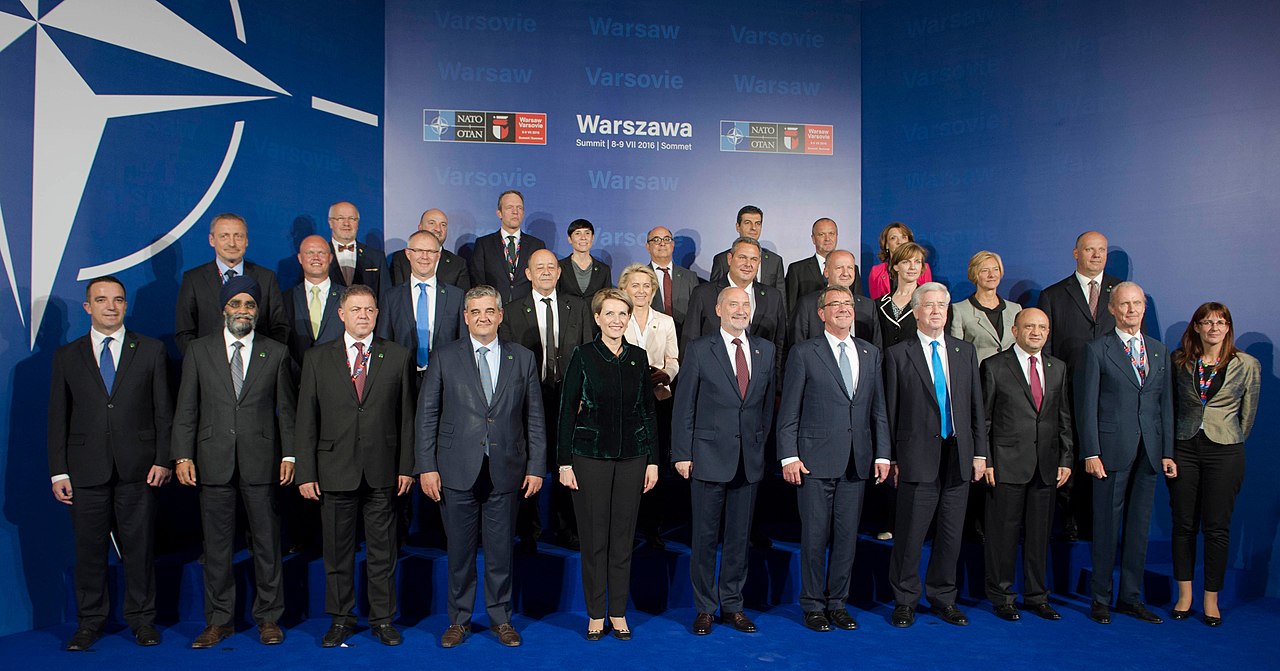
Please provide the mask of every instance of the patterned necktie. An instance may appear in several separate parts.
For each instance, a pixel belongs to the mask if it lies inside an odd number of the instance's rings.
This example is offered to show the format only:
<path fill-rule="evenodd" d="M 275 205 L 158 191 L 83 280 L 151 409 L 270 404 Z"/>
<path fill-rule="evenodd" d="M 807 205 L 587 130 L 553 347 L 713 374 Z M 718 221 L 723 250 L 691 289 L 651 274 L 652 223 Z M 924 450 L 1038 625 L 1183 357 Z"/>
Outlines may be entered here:
<path fill-rule="evenodd" d="M 1132 336 L 1126 345 L 1126 351 L 1131 361 L 1138 376 L 1140 384 L 1145 383 L 1145 379 L 1147 372 L 1145 352 L 1141 339 L 1136 336 Z"/>
<path fill-rule="evenodd" d="M 428 290 L 428 284 L 424 282 L 418 282 L 419 295 L 416 310 L 417 340 L 417 364 L 420 369 L 427 367 L 429 358 L 430 340 L 430 316 Z"/>
<path fill-rule="evenodd" d="M 363 402 L 363 393 L 367 376 L 367 364 L 363 342 L 357 342 L 353 345 L 356 349 L 356 356 L 353 365 L 352 381 L 357 395 L 358 401 Z"/>
<path fill-rule="evenodd" d="M 233 387 L 233 391 L 236 399 L 240 398 L 244 382 L 244 367 L 242 353 L 243 343 L 237 341 L 232 343 L 233 351 L 230 361 L 230 370 Z"/>
<path fill-rule="evenodd" d="M 323 315 L 323 308 L 319 298 L 320 294 L 320 286 L 312 286 L 310 289 L 311 297 L 308 306 L 309 318 L 311 330 L 314 339 L 318 338 Z"/>
<path fill-rule="evenodd" d="M 673 315 L 673 301 L 672 297 L 673 285 L 672 278 L 668 267 L 661 267 L 660 269 L 663 275 L 662 282 L 662 294 L 663 312 L 669 316 Z"/>
<path fill-rule="evenodd" d="M 545 320 L 546 324 L 543 338 L 544 344 L 544 381 L 554 381 L 556 376 L 557 354 L 557 346 L 555 336 L 555 329 L 554 312 L 550 297 L 545 297 L 540 300 L 545 305 Z"/>
<path fill-rule="evenodd" d="M 223 275 L 222 280 L 223 285 L 228 281 L 236 276 L 236 270 L 228 268 Z"/>
<path fill-rule="evenodd" d="M 1091 317 L 1096 321 L 1098 312 L 1099 298 L 1099 288 L 1096 280 L 1091 280 L 1088 286 L 1089 290 L 1088 301 Z"/>
<path fill-rule="evenodd" d="M 938 349 L 939 341 L 932 341 L 932 362 L 934 389 L 940 412 L 941 425 L 943 438 L 949 438 L 953 433 L 952 419 L 950 411 L 949 394 L 946 381 L 946 372 Z"/>
<path fill-rule="evenodd" d="M 847 396 L 852 400 L 854 391 L 854 380 L 852 370 L 851 362 L 847 354 L 847 343 L 839 342 L 839 358 L 838 360 L 839 368 Z"/>
<path fill-rule="evenodd" d="M 344 245 L 339 243 L 336 247 L 338 253 L 349 252 L 356 252 L 356 242 Z"/>
<path fill-rule="evenodd" d="M 1041 379 L 1037 367 L 1037 360 L 1035 356 L 1029 356 L 1029 376 L 1032 399 L 1037 412 L 1041 409 L 1043 398 L 1043 392 Z"/>
<path fill-rule="evenodd" d="M 113 340 L 113 337 L 104 337 L 100 357 L 100 372 L 106 389 L 109 395 L 113 388 L 116 371 L 115 363 L 110 350 L 110 345 Z"/>
<path fill-rule="evenodd" d="M 487 357 L 490 350 L 486 347 L 477 348 L 478 361 L 477 362 L 482 387 L 485 397 L 487 403 L 491 403 L 493 394 L 493 380 Z"/>
<path fill-rule="evenodd" d="M 735 364 L 737 381 L 741 398 L 745 399 L 749 383 L 749 373 L 747 359 L 742 345 L 742 341 L 738 338 L 734 338 L 731 342 L 735 345 L 736 349 L 735 354 Z"/>
<path fill-rule="evenodd" d="M 507 244 L 505 250 L 505 256 L 509 275 L 514 282 L 514 279 L 518 261 L 518 248 L 515 235 L 507 235 Z"/>

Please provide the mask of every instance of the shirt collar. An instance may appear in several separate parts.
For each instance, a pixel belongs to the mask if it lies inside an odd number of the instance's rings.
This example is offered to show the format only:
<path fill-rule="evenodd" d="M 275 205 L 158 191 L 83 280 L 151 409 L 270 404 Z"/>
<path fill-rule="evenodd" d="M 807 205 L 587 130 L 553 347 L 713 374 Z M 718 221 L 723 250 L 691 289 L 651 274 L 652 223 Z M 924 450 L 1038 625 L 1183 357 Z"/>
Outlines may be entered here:
<path fill-rule="evenodd" d="M 237 338 L 224 326 L 223 331 L 225 346 L 229 348 L 235 342 L 239 342 L 246 346 L 251 346 L 254 339 L 254 330 L 250 330 L 248 334 L 241 338 Z"/>
<path fill-rule="evenodd" d="M 1015 354 L 1018 359 L 1020 364 L 1027 365 L 1028 361 L 1031 356 L 1037 356 L 1037 362 L 1043 365 L 1043 358 L 1044 360 L 1043 349 L 1040 353 L 1033 355 L 1026 351 L 1019 345 L 1015 344 L 1013 348 Z"/>
<path fill-rule="evenodd" d="M 940 343 L 943 349 L 945 349 L 945 332 L 941 334 L 935 339 L 928 336 L 917 328 L 916 332 L 921 345 L 927 350 L 931 350 L 931 343 L 936 341 Z"/>
<path fill-rule="evenodd" d="M 234 266 L 229 266 L 226 264 L 219 258 L 215 256 L 215 262 L 218 268 L 220 275 L 225 276 L 227 270 L 234 270 L 237 277 L 238 276 L 244 275 L 244 269 L 245 261 L 242 259 L 239 263 Z"/>
<path fill-rule="evenodd" d="M 312 287 L 319 287 L 321 295 L 328 295 L 331 285 L 331 280 L 327 275 L 321 282 L 315 283 L 311 283 L 310 280 L 304 277 L 304 282 L 306 286 L 307 293 L 309 294 Z"/>
<path fill-rule="evenodd" d="M 426 283 L 430 289 L 435 289 L 436 275 L 434 274 L 428 278 L 421 278 L 411 272 L 409 283 L 412 289 L 416 291 L 419 284 Z"/>
<path fill-rule="evenodd" d="M 558 292 L 554 287 L 548 296 L 544 296 L 536 290 L 532 290 L 531 293 L 535 305 L 542 305 L 542 300 L 545 298 L 549 298 L 553 305 L 558 305 Z"/>
<path fill-rule="evenodd" d="M 1128 344 L 1132 338 L 1137 337 L 1139 340 L 1139 344 L 1145 345 L 1145 340 L 1141 331 L 1134 335 L 1130 335 L 1116 327 L 1115 332 L 1117 336 L 1123 343 Z"/>
<path fill-rule="evenodd" d="M 487 345 L 481 343 L 472 336 L 468 335 L 471 345 L 471 350 L 474 354 L 480 347 L 487 347 L 489 350 L 489 354 L 495 354 L 499 349 L 499 344 L 500 340 L 496 338 Z"/>
<path fill-rule="evenodd" d="M 661 273 L 663 268 L 667 268 L 669 273 L 674 274 L 674 269 L 675 265 L 673 261 L 666 264 L 660 264 L 651 258 L 651 266 L 657 273 Z"/>
<path fill-rule="evenodd" d="M 340 246 L 357 245 L 356 249 L 352 253 L 358 252 L 358 240 L 353 240 L 348 243 L 341 243 L 335 239 L 331 238 L 331 244 L 333 249 L 337 250 Z"/>
<path fill-rule="evenodd" d="M 828 342 L 833 349 L 838 349 L 839 343 L 845 343 L 848 349 L 852 350 L 854 346 L 852 330 L 851 330 L 849 335 L 844 339 L 839 339 L 824 328 L 822 331 Z"/>
<path fill-rule="evenodd" d="M 356 342 L 360 342 L 364 343 L 366 353 L 371 348 L 373 337 L 372 333 L 364 339 L 358 340 L 353 337 L 350 333 L 344 331 L 344 339 L 346 347 L 349 351 L 354 346 Z"/>
<path fill-rule="evenodd" d="M 95 350 L 100 350 L 103 340 L 107 337 L 113 338 L 113 343 L 122 343 L 125 336 L 125 328 L 123 325 L 113 333 L 102 333 L 91 326 L 89 333 Z"/>
<path fill-rule="evenodd" d="M 726 346 L 732 347 L 733 346 L 732 342 L 735 337 L 724 329 L 720 327 L 719 332 Z M 744 347 L 747 347 L 747 334 L 745 330 L 741 336 L 735 336 L 742 341 Z"/>
<path fill-rule="evenodd" d="M 1090 281 L 1097 281 L 1100 291 L 1102 287 L 1102 278 L 1104 273 L 1100 273 L 1096 276 L 1092 277 L 1083 276 L 1078 270 L 1074 274 L 1077 281 L 1081 286 L 1083 288 L 1087 289 L 1088 285 Z"/>

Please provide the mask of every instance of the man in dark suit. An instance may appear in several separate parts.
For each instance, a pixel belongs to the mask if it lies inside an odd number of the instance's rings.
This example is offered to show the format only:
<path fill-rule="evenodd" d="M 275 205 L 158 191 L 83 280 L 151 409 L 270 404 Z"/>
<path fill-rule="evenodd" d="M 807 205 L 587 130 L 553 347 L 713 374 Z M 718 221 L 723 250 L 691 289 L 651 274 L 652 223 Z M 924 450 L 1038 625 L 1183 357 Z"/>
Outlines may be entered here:
<path fill-rule="evenodd" d="M 893 454 L 895 481 L 898 487 L 895 532 L 889 575 L 896 602 L 891 621 L 894 627 L 911 627 L 921 595 L 919 565 L 926 534 L 936 518 L 936 528 L 925 585 L 932 612 L 951 625 L 968 625 L 967 617 L 955 606 L 957 565 L 970 483 L 982 478 L 989 453 L 976 350 L 971 344 L 943 333 L 951 297 L 943 284 L 929 281 L 915 290 L 911 303 L 917 323 L 917 336 L 896 344 L 885 351 L 886 395 L 890 428 L 894 435 Z"/>
<path fill-rule="evenodd" d="M 844 250 L 834 250 L 827 255 L 824 271 L 825 283 L 821 286 L 846 286 L 854 293 L 854 316 L 853 335 L 872 344 L 879 350 L 882 346 L 880 321 L 877 317 L 875 302 L 858 294 L 853 285 L 857 280 L 858 269 L 852 253 Z M 825 329 L 817 308 L 822 292 L 822 287 L 797 299 L 792 314 L 788 348 L 821 334 Z"/>
<path fill-rule="evenodd" d="M 155 627 L 155 582 L 153 562 L 153 539 L 156 510 L 154 491 L 171 477 L 169 452 L 172 410 L 164 347 L 159 341 L 125 330 L 123 323 L 127 305 L 124 285 L 115 277 L 102 277 L 89 281 L 84 308 L 91 318 L 90 333 L 58 349 L 52 361 L 47 444 L 53 496 L 70 507 L 75 539 L 75 593 L 79 625 L 66 646 L 67 651 L 87 651 L 101 635 L 110 607 L 107 586 L 107 550 L 114 516 L 125 577 L 123 617 L 140 645 L 151 646 L 161 642 Z"/>
<path fill-rule="evenodd" d="M 322 647 L 337 647 L 353 634 L 355 622 L 355 555 L 358 515 L 363 511 L 367 556 L 367 587 L 370 626 L 380 643 L 397 646 L 403 639 L 391 623 L 396 611 L 395 579 L 397 523 L 394 500 L 412 487 L 414 412 L 413 355 L 401 345 L 373 336 L 378 312 L 372 288 L 354 284 L 344 294 L 338 311 L 345 328 L 344 338 L 310 349 L 304 360 L 298 399 L 296 438 L 296 476 L 303 498 L 321 501 L 324 564 L 326 575 L 325 607 L 333 622 L 321 641 Z"/>
<path fill-rule="evenodd" d="M 729 269 L 728 275 L 697 287 L 691 295 L 688 315 L 681 341 L 681 351 L 685 350 L 693 341 L 704 335 L 717 332 L 721 322 L 715 311 L 720 292 L 729 285 L 748 291 L 752 311 L 750 324 L 747 330 L 750 335 L 771 341 L 775 348 L 776 367 L 780 366 L 781 355 L 786 335 L 785 307 L 782 292 L 776 288 L 755 280 L 762 253 L 759 243 L 754 238 L 742 237 L 735 241 L 730 252 L 725 254 Z"/>
<path fill-rule="evenodd" d="M 196 338 L 220 332 L 224 328 L 223 307 L 219 302 L 219 291 L 222 283 L 233 277 L 245 275 L 253 278 L 262 290 L 262 299 L 258 305 L 260 317 L 256 329 L 258 333 L 282 343 L 288 342 L 289 326 L 276 276 L 272 271 L 245 260 L 244 255 L 248 245 L 246 221 L 235 213 L 224 213 L 214 216 L 210 227 L 209 244 L 215 251 L 215 260 L 184 272 L 175 310 L 175 340 L 181 353 L 185 353 L 187 345 Z"/>
<path fill-rule="evenodd" d="M 587 302 L 556 290 L 563 270 L 550 250 L 538 250 L 531 255 L 525 272 L 533 291 L 506 306 L 499 330 L 501 339 L 518 344 L 534 353 L 541 386 L 544 417 L 558 417 L 561 382 L 575 347 L 594 339 L 596 327 Z M 549 523 L 559 544 L 570 549 L 578 549 L 578 534 L 570 490 L 563 487 L 553 487 L 550 492 Z M 541 531 L 538 497 L 521 499 L 516 531 L 521 537 L 521 549 L 525 552 L 536 550 L 536 541 Z M 557 422 L 551 421 L 546 428 L 548 444 L 556 445 Z M 556 457 L 554 450 L 549 450 L 544 472 L 554 470 Z"/>
<path fill-rule="evenodd" d="M 422 213 L 417 231 L 433 232 L 440 241 L 442 248 L 436 270 L 436 275 L 443 282 L 459 288 L 464 292 L 472 286 L 465 260 L 443 247 L 447 240 L 448 226 L 448 219 L 443 211 L 434 208 Z M 401 284 L 411 275 L 411 266 L 407 253 L 400 251 L 392 253 L 388 258 L 392 286 Z"/>
<path fill-rule="evenodd" d="M 673 260 L 674 240 L 671 231 L 662 225 L 650 230 L 647 237 L 646 248 L 650 256 L 650 263 L 659 281 L 651 303 L 651 307 L 672 317 L 676 324 L 678 338 L 682 334 L 690 298 L 693 291 L 702 281 L 693 271 L 675 264 Z"/>
<path fill-rule="evenodd" d="M 191 644 L 194 649 L 211 648 L 234 633 L 235 579 L 233 569 L 238 494 L 248 522 L 255 576 L 254 616 L 262 644 L 279 644 L 285 639 L 278 622 L 284 610 L 280 525 L 275 488 L 291 486 L 294 476 L 293 437 L 296 396 L 291 360 L 286 346 L 254 334 L 260 289 L 251 277 L 235 277 L 221 288 L 226 325 L 223 332 L 192 341 L 185 357 L 174 422 L 172 454 L 179 483 L 199 489 L 202 528 L 206 627 Z"/>
<path fill-rule="evenodd" d="M 740 287 L 723 288 L 716 306 L 721 328 L 691 343 L 684 355 L 674 402 L 672 425 L 672 460 L 679 475 L 691 480 L 692 528 L 691 578 L 698 612 L 693 623 L 693 634 L 709 635 L 717 607 L 723 620 L 741 632 L 756 632 L 756 626 L 743 612 L 742 590 L 747 574 L 749 536 L 757 487 L 764 475 L 765 447 L 774 416 L 774 355 L 772 342 L 745 334 L 750 320 L 750 297 Z M 724 519 L 720 579 L 716 585 L 716 547 L 720 538 L 722 514 Z"/>
<path fill-rule="evenodd" d="M 761 249 L 760 260 L 757 267 L 758 275 L 753 275 L 752 280 L 760 284 L 770 286 L 778 290 L 783 297 L 785 311 L 785 285 L 784 262 L 781 256 L 771 251 Z M 747 205 L 739 209 L 735 225 L 739 238 L 746 237 L 759 241 L 763 224 L 763 211 L 754 205 Z M 730 274 L 731 256 L 732 248 L 714 256 L 710 277 L 712 283 L 722 280 Z"/>
<path fill-rule="evenodd" d="M 423 493 L 441 504 L 448 540 L 449 627 L 441 637 L 441 647 L 450 648 L 462 643 L 469 632 L 477 584 L 476 569 L 477 545 L 483 536 L 486 607 L 492 630 L 502 645 L 513 647 L 522 643 L 511 622 L 513 532 L 520 492 L 526 499 L 537 494 L 546 471 L 546 445 L 538 363 L 532 352 L 512 342 L 497 339 L 503 313 L 496 289 L 479 285 L 467 293 L 465 319 L 470 336 L 441 348 L 436 365 L 429 367 L 418 402 L 416 467 Z"/>
<path fill-rule="evenodd" d="M 332 281 L 343 288 L 358 284 L 369 286 L 378 297 L 387 287 L 383 279 L 387 274 L 385 252 L 379 248 L 366 246 L 357 241 L 360 217 L 357 208 L 350 202 L 337 202 L 328 208 L 328 220 L 331 231 L 332 259 L 329 271 Z"/>
<path fill-rule="evenodd" d="M 338 316 L 338 308 L 343 286 L 331 280 L 329 271 L 332 258 L 332 250 L 328 241 L 318 234 L 305 237 L 299 247 L 298 260 L 303 272 L 303 281 L 286 292 L 284 302 L 289 324 L 288 346 L 296 371 L 300 371 L 305 353 L 313 346 L 340 339 L 344 331 L 342 323 Z"/>
<path fill-rule="evenodd" d="M 476 285 L 485 284 L 496 288 L 505 303 L 509 303 L 528 294 L 531 290 L 525 272 L 531 253 L 547 247 L 542 240 L 523 232 L 521 228 L 524 216 L 524 199 L 520 191 L 508 190 L 500 195 L 496 212 L 500 220 L 500 230 L 476 239 L 468 267 L 471 282 Z"/>
<path fill-rule="evenodd" d="M 816 631 L 831 631 L 832 625 L 850 631 L 858 626 L 846 607 L 858 535 L 857 534 L 867 480 L 874 478 L 874 485 L 886 481 L 889 472 L 890 440 L 879 351 L 868 342 L 853 335 L 854 295 L 847 286 L 833 285 L 822 290 L 820 314 L 825 328 L 821 335 L 795 345 L 788 360 L 778 423 L 778 452 L 786 482 L 797 486 L 801 531 L 801 602 L 806 627 Z"/>
<path fill-rule="evenodd" d="M 997 616 L 1010 621 L 1020 620 L 1014 588 L 1018 539 L 1025 532 L 1023 555 L 1024 609 L 1051 621 L 1061 617 L 1048 603 L 1046 567 L 1055 488 L 1063 486 L 1071 474 L 1073 439 L 1070 400 L 1067 393 L 1069 379 L 1064 362 L 1041 351 L 1051 332 L 1047 316 L 1040 309 L 1028 308 L 1018 313 L 1011 328 L 1016 345 L 981 362 L 983 401 L 989 444 L 989 459 L 983 476 L 989 488 L 985 508 L 985 540 L 986 592 Z"/>
<path fill-rule="evenodd" d="M 377 328 L 378 337 L 398 343 L 415 355 L 417 376 L 414 383 L 421 380 L 428 366 L 431 351 L 438 347 L 461 338 L 466 334 L 463 322 L 463 291 L 455 286 L 445 283 L 436 272 L 442 248 L 440 241 L 434 234 L 419 230 L 410 236 L 405 252 L 411 263 L 411 272 L 407 281 L 387 290 L 381 298 L 381 308 Z"/>
<path fill-rule="evenodd" d="M 1110 294 L 1121 279 L 1104 273 L 1109 242 L 1100 232 L 1088 231 L 1078 236 L 1072 253 L 1077 267 L 1073 274 L 1041 291 L 1038 306 L 1048 316 L 1051 326 L 1051 335 L 1044 349 L 1046 354 L 1058 357 L 1067 363 L 1069 376 L 1079 363 L 1086 344 L 1095 339 L 1114 330 L 1116 321 L 1107 308 Z M 1058 525 L 1064 539 L 1073 541 L 1080 537 L 1080 531 L 1089 529 L 1092 509 L 1091 482 L 1082 471 L 1076 471 L 1076 477 L 1057 490 Z"/>
<path fill-rule="evenodd" d="M 802 297 L 818 291 L 827 285 L 826 265 L 830 255 L 836 248 L 838 240 L 838 231 L 836 223 L 831 218 L 821 218 L 815 221 L 811 229 L 811 238 L 815 251 L 813 256 L 792 263 L 788 266 L 785 279 L 786 299 L 790 317 L 794 319 L 797 303 Z M 859 274 L 855 265 L 853 280 L 849 286 L 856 297 L 861 293 Z"/>
<path fill-rule="evenodd" d="M 1117 541 L 1122 542 L 1121 571 L 1116 611 L 1156 624 L 1163 621 L 1142 604 L 1141 595 L 1151 515 L 1158 472 L 1171 479 L 1178 475 L 1173 456 L 1173 411 L 1168 349 L 1156 339 L 1146 337 L 1140 332 L 1145 311 L 1145 294 L 1137 284 L 1123 281 L 1112 289 L 1108 306 L 1117 328 L 1087 344 L 1075 369 L 1074 396 L 1080 451 L 1087 473 L 1095 479 L 1093 488 L 1092 601 L 1090 617 L 1098 623 L 1109 624 Z"/>

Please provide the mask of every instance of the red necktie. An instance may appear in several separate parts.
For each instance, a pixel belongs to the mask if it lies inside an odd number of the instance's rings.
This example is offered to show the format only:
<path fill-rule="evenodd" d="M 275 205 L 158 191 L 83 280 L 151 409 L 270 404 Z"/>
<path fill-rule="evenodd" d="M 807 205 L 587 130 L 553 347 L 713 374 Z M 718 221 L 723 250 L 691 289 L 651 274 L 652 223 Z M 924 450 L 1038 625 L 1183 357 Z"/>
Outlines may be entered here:
<path fill-rule="evenodd" d="M 731 341 L 736 347 L 735 359 L 736 375 L 741 399 L 745 399 L 749 382 L 749 374 L 746 356 L 743 349 L 741 339 L 735 338 Z"/>
<path fill-rule="evenodd" d="M 663 274 L 662 282 L 663 312 L 669 316 L 673 316 L 673 303 L 672 295 L 673 285 L 670 273 L 668 267 L 662 267 L 661 270 Z"/>
<path fill-rule="evenodd" d="M 1043 392 L 1041 380 L 1037 368 L 1037 361 L 1035 356 L 1029 356 L 1029 375 L 1032 398 L 1034 404 L 1037 412 L 1040 410 L 1043 399 Z"/>
<path fill-rule="evenodd" d="M 360 342 L 356 342 L 354 346 L 357 350 L 353 368 L 352 380 L 356 391 L 358 400 L 362 402 L 363 398 L 363 392 L 367 376 L 367 358 L 364 353 L 364 343 Z"/>

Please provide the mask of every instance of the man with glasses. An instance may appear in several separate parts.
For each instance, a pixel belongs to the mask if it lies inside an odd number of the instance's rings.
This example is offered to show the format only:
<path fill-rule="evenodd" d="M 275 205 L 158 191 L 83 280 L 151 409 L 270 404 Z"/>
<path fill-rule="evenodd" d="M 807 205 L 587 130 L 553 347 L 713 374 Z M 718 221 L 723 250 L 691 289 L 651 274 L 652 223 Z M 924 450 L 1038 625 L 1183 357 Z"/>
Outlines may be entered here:
<path fill-rule="evenodd" d="M 658 226 L 648 232 L 646 245 L 650 258 L 650 264 L 659 280 L 651 304 L 652 308 L 672 317 L 676 324 L 678 338 L 681 336 L 691 294 L 701 281 L 695 272 L 675 264 L 673 260 L 674 246 L 673 235 L 667 227 Z"/>
<path fill-rule="evenodd" d="M 379 336 L 402 345 L 414 353 L 416 362 L 416 382 L 420 382 L 429 363 L 431 351 L 437 347 L 461 338 L 465 332 L 463 320 L 463 290 L 444 282 L 436 272 L 442 249 L 440 241 L 433 233 L 419 230 L 411 235 L 404 251 L 412 266 L 408 279 L 386 292 L 382 299 L 382 318 L 378 320 L 377 331 Z"/>
<path fill-rule="evenodd" d="M 436 270 L 436 274 L 442 282 L 457 287 L 465 292 L 471 287 L 471 280 L 464 260 L 446 248 L 442 248 Z M 426 211 L 421 215 L 417 230 L 430 232 L 436 235 L 442 246 L 447 242 L 448 224 L 448 217 L 441 209 L 433 208 Z M 387 257 L 392 286 L 401 284 L 408 278 L 411 272 L 410 261 L 407 254 L 402 252 L 394 252 Z"/>
<path fill-rule="evenodd" d="M 360 218 L 357 208 L 351 202 L 336 202 L 328 209 L 328 221 L 332 234 L 331 243 L 334 255 L 330 267 L 330 275 L 334 282 L 344 287 L 360 284 L 370 287 L 378 297 L 384 288 L 381 284 L 386 272 L 385 253 L 380 249 L 365 246 L 356 241 Z"/>

